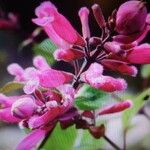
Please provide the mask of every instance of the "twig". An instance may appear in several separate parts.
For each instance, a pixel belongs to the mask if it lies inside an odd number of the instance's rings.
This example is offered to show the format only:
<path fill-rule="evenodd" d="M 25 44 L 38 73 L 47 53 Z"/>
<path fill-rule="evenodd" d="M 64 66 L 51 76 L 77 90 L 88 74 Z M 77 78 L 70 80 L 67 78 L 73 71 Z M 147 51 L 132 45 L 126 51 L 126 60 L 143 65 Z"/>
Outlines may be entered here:
<path fill-rule="evenodd" d="M 105 135 L 102 137 L 113 147 L 117 150 L 123 150 L 118 146 L 111 140 Z"/>

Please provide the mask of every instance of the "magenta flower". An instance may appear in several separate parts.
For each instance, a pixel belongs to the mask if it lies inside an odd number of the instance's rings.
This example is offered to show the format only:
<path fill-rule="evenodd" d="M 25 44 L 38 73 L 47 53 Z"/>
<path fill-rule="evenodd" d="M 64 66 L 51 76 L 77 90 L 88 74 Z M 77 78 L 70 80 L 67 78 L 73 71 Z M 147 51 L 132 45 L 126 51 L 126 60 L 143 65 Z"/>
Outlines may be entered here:
<path fill-rule="evenodd" d="M 57 121 L 73 106 L 75 92 L 71 85 L 63 85 L 56 88 L 58 89 L 52 90 L 48 90 L 50 91 L 39 93 L 42 95 L 39 95 L 37 91 L 35 94 L 35 97 L 28 95 L 17 97 L 5 97 L 7 96 L 1 94 L 0 97 L 0 118 L 1 120 L 13 123 L 19 123 L 20 121 L 20 126 L 24 128 L 34 129 L 36 130 L 32 132 L 17 146 L 16 150 L 22 150 L 25 148 L 29 150 L 30 150 L 36 146 L 50 131 L 54 128 Z"/>
<path fill-rule="evenodd" d="M 146 7 L 144 2 L 139 1 L 135 0 L 131 1 L 128 1 L 121 5 L 118 10 L 116 16 L 116 31 L 121 35 L 118 35 L 114 37 L 114 40 L 123 43 L 130 43 L 136 40 L 137 41 L 139 42 L 142 41 L 149 31 L 150 29 L 149 25 L 149 21 Z M 136 27 L 135 25 L 136 23 Z"/>
<path fill-rule="evenodd" d="M 72 26 L 68 20 L 62 15 L 58 12 L 56 7 L 50 2 L 47 1 L 47 2 L 42 3 L 35 11 L 36 15 L 38 18 L 31 20 L 38 25 L 42 26 L 43 27 L 45 31 L 53 42 L 57 45 L 62 48 L 69 48 L 70 46 L 70 44 L 77 44 L 82 45 L 84 42 L 80 35 L 77 32 Z"/>
<path fill-rule="evenodd" d="M 69 73 L 62 71 L 55 70 L 50 67 L 47 63 L 45 59 L 41 56 L 36 56 L 33 61 L 33 63 L 35 67 L 29 67 L 24 70 L 22 67 L 17 64 L 13 64 L 9 65 L 7 69 L 10 74 L 16 77 L 15 78 L 14 80 L 20 82 L 24 84 L 24 91 L 26 94 L 30 94 L 34 92 L 36 88 L 37 90 L 39 86 L 48 87 L 56 87 L 61 85 L 65 83 L 69 83 L 73 78 L 73 75 L 70 73 Z"/>
<path fill-rule="evenodd" d="M 93 63 L 86 72 L 84 72 L 82 76 L 83 76 L 83 81 L 87 82 L 88 83 L 93 87 L 99 89 L 109 92 L 120 91 L 126 89 L 127 85 L 125 81 L 125 80 L 118 78 L 119 79 L 112 78 L 114 77 L 106 76 L 102 75 L 103 71 L 103 66 L 97 63 Z"/>
<path fill-rule="evenodd" d="M 62 129 L 64 129 L 74 124 L 77 128 L 88 129 L 93 136 L 100 138 L 101 136 L 105 137 L 104 132 L 104 126 L 96 127 L 95 121 L 94 119 L 99 115 L 103 115 L 121 112 L 131 107 L 133 103 L 129 100 L 125 100 L 111 105 L 110 104 L 92 112 L 86 110 L 83 112 L 74 107 L 74 101 L 76 94 L 84 84 L 89 84 L 92 90 L 98 92 L 92 93 L 94 100 L 95 94 L 100 92 L 97 89 L 108 92 L 124 91 L 127 87 L 127 83 L 124 79 L 115 77 L 105 74 L 104 70 L 110 70 L 135 77 L 137 75 L 138 71 L 134 64 L 150 64 L 150 45 L 146 43 L 140 44 L 150 30 L 150 15 L 148 13 L 144 2 L 132 0 L 125 3 L 119 7 L 118 11 L 114 11 L 107 21 L 104 17 L 101 9 L 98 4 L 94 4 L 92 7 L 93 14 L 98 25 L 102 32 L 100 37 L 92 37 L 89 25 L 89 9 L 85 7 L 81 8 L 78 13 L 82 27 L 82 36 L 75 30 L 71 24 L 63 15 L 59 13 L 56 7 L 50 2 L 43 2 L 35 11 L 37 18 L 32 20 L 34 23 L 42 27 L 54 44 L 56 44 L 58 48 L 54 53 L 54 58 L 58 61 L 64 61 L 70 63 L 70 65 L 74 67 L 74 73 L 56 70 L 49 66 L 45 59 L 41 56 L 36 56 L 33 60 L 33 67 L 29 67 L 24 69 L 18 64 L 14 63 L 8 66 L 7 71 L 14 76 L 14 81 L 24 84 L 23 90 L 26 95 L 20 96 L 10 97 L 0 94 L 0 119 L 7 122 L 15 123 L 19 123 L 21 128 L 27 128 L 31 130 L 31 133 L 17 146 L 16 150 L 30 150 L 36 147 L 46 137 L 52 132 L 58 122 L 59 122 Z M 103 134 L 96 136 L 96 130 L 102 128 Z M 87 117 L 91 119 L 87 121 L 82 117 Z M 85 106 L 81 103 L 79 108 Z M 95 110 L 95 106 L 89 110 Z M 83 99 L 87 99 L 83 95 Z"/>

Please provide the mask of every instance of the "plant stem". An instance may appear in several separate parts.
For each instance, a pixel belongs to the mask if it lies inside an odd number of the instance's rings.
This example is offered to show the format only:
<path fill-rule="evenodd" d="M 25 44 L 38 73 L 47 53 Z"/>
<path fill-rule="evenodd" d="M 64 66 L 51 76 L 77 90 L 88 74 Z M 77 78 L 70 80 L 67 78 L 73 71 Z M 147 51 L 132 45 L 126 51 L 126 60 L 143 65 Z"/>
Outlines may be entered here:
<path fill-rule="evenodd" d="M 123 141 L 123 150 L 126 150 L 126 139 L 127 129 L 124 130 Z"/>
<path fill-rule="evenodd" d="M 96 126 L 96 119 L 95 110 L 93 110 L 93 114 L 94 116 L 93 121 L 93 125 Z"/>
<path fill-rule="evenodd" d="M 122 149 L 118 146 L 105 135 L 102 137 L 113 147 L 117 150 L 121 150 Z"/>

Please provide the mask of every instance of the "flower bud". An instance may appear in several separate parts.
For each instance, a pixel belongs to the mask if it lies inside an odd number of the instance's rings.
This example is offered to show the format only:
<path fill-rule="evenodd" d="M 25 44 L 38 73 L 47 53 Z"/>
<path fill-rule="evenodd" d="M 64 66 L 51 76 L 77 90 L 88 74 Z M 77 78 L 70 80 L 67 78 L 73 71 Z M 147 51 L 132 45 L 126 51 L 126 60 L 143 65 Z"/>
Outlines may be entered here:
<path fill-rule="evenodd" d="M 116 31 L 121 34 L 127 35 L 142 31 L 144 29 L 146 21 L 147 11 L 147 10 L 144 3 L 140 1 L 132 0 L 134 1 L 128 1 L 123 4 L 120 6 L 116 16 Z"/>
<path fill-rule="evenodd" d="M 20 119 L 24 119 L 29 117 L 32 116 L 36 108 L 36 106 L 32 99 L 30 98 L 21 98 L 23 99 L 18 99 L 12 106 L 11 111 L 14 116 L 20 118 Z"/>
<path fill-rule="evenodd" d="M 123 111 L 126 109 L 130 108 L 132 105 L 132 101 L 131 100 L 127 100 L 113 105 L 111 106 L 109 106 L 101 110 L 100 111 L 98 114 L 101 115 L 115 113 Z"/>

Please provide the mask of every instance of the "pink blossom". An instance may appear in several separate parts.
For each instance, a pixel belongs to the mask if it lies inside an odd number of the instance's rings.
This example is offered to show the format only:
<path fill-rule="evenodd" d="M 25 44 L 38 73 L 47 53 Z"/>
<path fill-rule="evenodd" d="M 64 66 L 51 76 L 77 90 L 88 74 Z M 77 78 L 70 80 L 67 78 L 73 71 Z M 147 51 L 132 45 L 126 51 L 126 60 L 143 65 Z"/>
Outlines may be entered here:
<path fill-rule="evenodd" d="M 54 58 L 58 61 L 62 60 L 68 62 L 78 59 L 82 58 L 84 55 L 85 54 L 81 51 L 73 49 L 57 49 L 54 53 Z"/>
<path fill-rule="evenodd" d="M 53 126 L 50 126 L 49 129 L 37 129 L 33 131 L 26 137 L 18 144 L 15 150 L 31 150 L 37 146 L 37 144 L 41 142 L 46 136 L 53 128 Z"/>
<path fill-rule="evenodd" d="M 57 87 L 61 85 L 69 82 L 73 80 L 73 75 L 70 73 L 65 72 L 52 69 L 50 69 L 48 70 L 42 71 L 39 75 L 39 81 L 41 86 L 44 87 L 48 87 L 52 88 L 53 87 Z"/>
<path fill-rule="evenodd" d="M 23 89 L 26 94 L 30 94 L 32 93 L 41 86 L 46 87 L 57 87 L 63 84 L 68 83 L 73 80 L 73 75 L 70 73 L 65 72 L 63 71 L 59 71 L 51 68 L 46 61 L 42 56 L 37 56 L 33 59 L 33 63 L 35 67 L 29 67 L 25 69 L 23 69 L 20 65 L 16 64 L 13 64 L 9 65 L 7 69 L 10 74 L 14 76 L 15 76 L 15 81 L 18 81 L 24 84 L 24 88 Z"/>
<path fill-rule="evenodd" d="M 105 115 L 119 112 L 123 111 L 131 107 L 132 105 L 132 101 L 130 100 L 126 100 L 121 102 L 111 105 L 113 106 L 104 107 L 103 109 L 99 110 L 100 111 L 96 114 L 101 115 Z"/>
<path fill-rule="evenodd" d="M 14 102 L 15 103 L 19 98 L 23 98 L 28 96 L 12 96 L 8 97 L 2 94 L 0 94 L 0 120 L 7 122 L 14 123 L 18 123 L 20 120 L 20 118 L 18 118 L 12 115 L 11 108 Z"/>
<path fill-rule="evenodd" d="M 32 98 L 29 98 L 25 97 L 27 98 L 22 98 L 18 99 L 12 104 L 11 111 L 13 115 L 14 116 L 21 119 L 24 119 L 32 116 L 36 109 L 36 105 Z"/>
<path fill-rule="evenodd" d="M 78 12 L 81 21 L 82 27 L 82 32 L 84 39 L 91 37 L 90 36 L 89 21 L 88 22 L 89 11 L 86 7 L 82 7 L 79 11 L 79 14 Z"/>
<path fill-rule="evenodd" d="M 118 10 L 117 12 L 116 19 L 116 29 L 119 34 L 127 35 L 142 31 L 144 28 L 146 24 L 147 9 L 146 8 L 144 3 L 140 1 L 132 0 L 134 1 L 128 1 L 121 5 Z"/>
<path fill-rule="evenodd" d="M 148 44 L 142 44 L 142 45 L 134 47 L 135 48 L 131 49 L 127 55 L 127 59 L 130 63 L 139 64 L 149 64 L 150 62 L 150 45 Z"/>
<path fill-rule="evenodd" d="M 126 82 L 125 81 L 125 80 L 118 78 L 119 79 L 112 78 L 114 77 L 106 76 L 102 75 L 103 69 L 102 65 L 95 63 L 93 63 L 86 72 L 83 73 L 82 77 L 84 81 L 88 83 L 93 87 L 104 91 L 111 92 L 125 90 L 127 86 Z"/>
<path fill-rule="evenodd" d="M 38 7 L 37 7 L 35 11 L 36 15 L 38 18 L 32 20 L 34 23 L 43 27 L 45 31 L 53 42 L 57 45 L 62 48 L 68 48 L 70 44 L 78 44 L 80 45 L 84 43 L 81 37 L 66 18 L 58 12 L 56 7 L 50 2 L 46 1 L 48 2 L 44 2 Z"/>
<path fill-rule="evenodd" d="M 105 66 L 105 67 L 114 71 L 117 71 L 123 74 L 127 74 L 128 75 L 136 77 L 135 76 L 137 75 L 138 71 L 136 67 L 134 66 L 132 66 L 128 65 L 128 63 L 120 61 L 108 59 L 104 60 L 103 59 L 101 63 Z"/>

